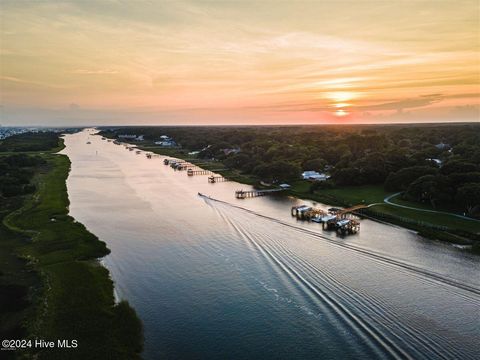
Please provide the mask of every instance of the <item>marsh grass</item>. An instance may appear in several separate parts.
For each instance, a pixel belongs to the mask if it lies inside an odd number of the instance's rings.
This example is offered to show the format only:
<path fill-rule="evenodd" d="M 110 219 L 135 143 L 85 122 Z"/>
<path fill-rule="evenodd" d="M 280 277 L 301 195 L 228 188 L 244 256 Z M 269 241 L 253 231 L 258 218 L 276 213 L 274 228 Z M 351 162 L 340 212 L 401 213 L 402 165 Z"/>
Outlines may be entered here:
<path fill-rule="evenodd" d="M 40 154 L 46 161 L 46 165 L 37 168 L 33 180 L 37 190 L 34 194 L 8 200 L 9 206 L 3 201 L 0 207 L 3 220 L 0 230 L 0 259 L 6 261 L 2 263 L 0 278 L 2 293 L 0 297 L 2 328 L 11 335 L 49 340 L 65 339 L 78 341 L 78 347 L 73 349 L 53 349 L 16 352 L 16 356 L 27 358 L 34 355 L 39 359 L 139 359 L 143 346 L 142 325 L 135 312 L 125 301 L 115 304 L 113 293 L 113 283 L 106 268 L 99 263 L 99 259 L 109 253 L 107 245 L 68 215 L 68 200 L 66 181 L 70 167 L 68 156 L 52 154 L 53 151 Z"/>

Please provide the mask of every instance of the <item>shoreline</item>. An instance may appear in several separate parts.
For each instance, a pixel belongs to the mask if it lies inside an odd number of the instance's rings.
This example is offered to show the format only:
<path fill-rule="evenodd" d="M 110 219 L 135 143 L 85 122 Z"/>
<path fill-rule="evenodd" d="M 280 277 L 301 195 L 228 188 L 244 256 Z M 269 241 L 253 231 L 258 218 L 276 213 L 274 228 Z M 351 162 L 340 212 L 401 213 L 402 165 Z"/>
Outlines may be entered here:
<path fill-rule="evenodd" d="M 480 235 L 477 233 L 478 239 L 473 239 L 464 237 L 465 234 L 455 234 L 456 229 L 443 228 L 433 225 L 429 226 L 425 223 L 421 225 L 421 221 L 404 218 L 391 214 L 377 212 L 372 209 L 366 209 L 359 215 L 368 218 L 373 221 L 395 226 L 412 231 L 421 236 L 428 239 L 450 244 L 458 249 L 480 255 Z M 198 160 L 202 159 L 193 158 L 187 153 L 181 152 L 176 149 L 162 148 L 151 145 L 122 141 L 122 143 L 134 146 L 140 150 L 164 156 L 187 161 Z M 341 201 L 331 201 L 327 199 L 321 200 L 322 196 L 318 194 L 311 197 L 306 193 L 300 193 L 293 190 L 288 190 L 285 194 L 296 198 L 302 200 L 316 201 L 328 206 L 338 206 L 347 207 L 349 206 Z M 219 175 L 230 178 L 233 181 L 246 185 L 255 185 L 257 182 L 247 175 L 233 174 L 231 170 L 225 171 L 215 171 Z M 209 161 L 205 161 L 197 167 L 206 170 L 211 170 L 219 167 L 212 161 L 212 166 L 204 166 Z M 115 139 L 103 133 L 100 129 L 95 135 L 111 139 Z M 467 234 L 475 235 L 476 234 L 465 232 Z M 380 205 L 389 205 L 381 203 Z"/>
<path fill-rule="evenodd" d="M 140 359 L 143 348 L 143 326 L 133 308 L 125 301 L 116 301 L 114 286 L 109 270 L 102 264 L 104 257 L 110 252 L 105 243 L 69 215 L 69 200 L 66 182 L 71 170 L 71 163 L 68 155 L 57 153 L 64 144 L 63 139 L 59 139 L 59 147 L 47 151 L 28 153 L 42 158 L 46 163 L 35 170 L 32 182 L 37 187 L 33 194 L 19 198 L 19 207 L 4 215 L 2 224 L 7 230 L 20 237 L 12 252 L 24 260 L 24 267 L 38 275 L 35 290 L 29 289 L 30 302 L 22 321 L 26 339 L 76 339 L 78 344 L 77 348 L 26 349 L 16 355 L 23 356 L 34 356 L 39 359 L 86 359 L 93 353 L 102 358 L 113 356 L 117 359 Z M 9 156 L 1 153 L 0 156 Z"/>

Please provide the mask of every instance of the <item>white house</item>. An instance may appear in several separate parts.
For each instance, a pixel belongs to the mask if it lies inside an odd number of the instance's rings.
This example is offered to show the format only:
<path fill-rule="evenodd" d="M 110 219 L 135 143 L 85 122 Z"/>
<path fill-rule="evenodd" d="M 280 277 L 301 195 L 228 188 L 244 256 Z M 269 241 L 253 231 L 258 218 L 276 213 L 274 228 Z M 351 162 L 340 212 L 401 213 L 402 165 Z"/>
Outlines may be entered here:
<path fill-rule="evenodd" d="M 438 166 L 441 167 L 443 162 L 442 161 L 442 160 L 435 158 L 428 158 L 425 160 L 433 162 Z"/>
<path fill-rule="evenodd" d="M 241 151 L 240 150 L 239 148 L 228 148 L 224 149 L 221 149 L 221 151 L 223 151 L 225 155 L 236 154 L 237 154 Z"/>
<path fill-rule="evenodd" d="M 161 140 L 163 141 L 157 141 L 153 144 L 158 145 L 159 145 L 163 147 L 176 147 L 177 145 L 173 140 L 165 141 Z"/>
<path fill-rule="evenodd" d="M 122 134 L 118 135 L 118 138 L 123 139 L 135 139 L 138 137 L 135 135 L 125 134 Z"/>
<path fill-rule="evenodd" d="M 163 147 L 176 147 L 177 145 L 177 144 L 174 140 L 174 139 L 166 135 L 161 135 L 160 138 L 160 140 L 154 142 L 154 144 L 159 145 Z"/>
<path fill-rule="evenodd" d="M 441 150 L 445 150 L 450 148 L 450 145 L 442 142 L 434 146 L 438 149 Z"/>
<path fill-rule="evenodd" d="M 315 171 L 306 171 L 302 173 L 302 178 L 305 180 L 322 181 L 326 181 L 330 176 L 324 173 L 320 173 Z"/>
<path fill-rule="evenodd" d="M 129 140 L 142 141 L 144 140 L 144 135 L 138 135 L 140 136 L 135 135 L 125 134 L 122 134 L 118 135 L 118 138 L 121 139 Z"/>

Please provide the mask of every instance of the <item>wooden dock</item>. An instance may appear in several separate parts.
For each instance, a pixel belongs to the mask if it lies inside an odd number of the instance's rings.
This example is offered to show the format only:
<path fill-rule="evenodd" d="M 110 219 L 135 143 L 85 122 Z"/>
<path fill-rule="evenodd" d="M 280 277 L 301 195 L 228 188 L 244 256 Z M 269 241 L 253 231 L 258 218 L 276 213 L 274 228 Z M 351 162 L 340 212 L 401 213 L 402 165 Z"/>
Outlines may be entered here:
<path fill-rule="evenodd" d="M 333 230 L 342 235 L 353 234 L 357 233 L 360 229 L 360 222 L 356 220 L 352 219 L 342 219 L 336 218 L 325 222 L 321 225 L 324 230 Z"/>
<path fill-rule="evenodd" d="M 255 197 L 264 196 L 284 191 L 284 189 L 270 189 L 266 190 L 252 190 L 248 191 L 240 190 L 235 191 L 235 197 L 238 199 L 252 198 Z"/>
<path fill-rule="evenodd" d="M 168 158 L 164 159 L 164 163 L 165 165 L 180 164 L 188 162 L 185 160 L 171 159 L 166 159 Z"/>
<path fill-rule="evenodd" d="M 174 163 L 177 164 L 181 164 L 185 163 L 192 164 L 196 162 L 198 160 L 196 159 L 176 159 L 170 158 L 172 159 L 166 158 L 164 160 L 164 164 L 167 165 Z"/>
<path fill-rule="evenodd" d="M 326 211 L 306 205 L 293 206 L 291 209 L 291 215 L 300 220 L 306 220 L 321 223 L 323 230 L 333 230 L 342 235 L 355 234 L 360 230 L 360 223 L 355 216 L 356 211 L 369 207 L 367 205 L 362 204 L 343 209 L 333 208 Z"/>
<path fill-rule="evenodd" d="M 327 215 L 328 215 L 327 212 L 322 209 L 312 207 L 305 205 L 301 205 L 299 206 L 293 206 L 291 209 L 291 215 L 295 217 L 300 220 L 310 220 L 318 218 L 321 218 Z"/>
<path fill-rule="evenodd" d="M 359 204 L 359 205 L 352 206 L 348 208 L 342 209 L 341 209 L 336 213 L 337 217 L 344 219 L 349 217 L 353 215 L 359 211 L 357 210 L 368 208 L 368 205 L 363 204 Z"/>
<path fill-rule="evenodd" d="M 184 170 L 188 170 L 193 169 L 191 170 L 197 169 L 197 166 L 189 163 L 179 163 L 181 164 L 177 164 L 174 168 L 176 170 L 180 170 L 180 171 Z"/>
<path fill-rule="evenodd" d="M 189 169 L 187 170 L 187 174 L 188 176 L 201 175 L 209 175 L 213 174 L 212 171 L 203 169 L 193 170 L 195 169 Z"/>
<path fill-rule="evenodd" d="M 208 177 L 208 182 L 211 183 L 222 182 L 226 182 L 231 181 L 231 180 L 222 176 L 215 176 L 213 175 Z"/>
<path fill-rule="evenodd" d="M 214 169 L 210 170 L 202 169 L 194 170 L 196 169 L 189 169 L 187 170 L 187 174 L 188 176 L 201 175 L 214 175 L 214 173 L 220 171 L 224 171 L 228 169 Z"/>

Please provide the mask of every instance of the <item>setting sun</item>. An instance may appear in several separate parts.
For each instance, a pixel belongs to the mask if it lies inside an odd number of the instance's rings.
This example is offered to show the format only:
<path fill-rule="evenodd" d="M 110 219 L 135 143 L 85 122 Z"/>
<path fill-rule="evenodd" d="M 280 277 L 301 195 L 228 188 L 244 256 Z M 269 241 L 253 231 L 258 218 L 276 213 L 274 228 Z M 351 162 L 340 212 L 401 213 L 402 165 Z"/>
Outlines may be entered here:
<path fill-rule="evenodd" d="M 328 93 L 327 96 L 330 99 L 336 102 L 342 102 L 349 101 L 355 98 L 356 96 L 357 95 L 351 92 L 342 91 L 340 92 L 336 92 Z"/>
<path fill-rule="evenodd" d="M 266 124 L 325 123 L 334 122 L 348 113 L 348 122 L 425 122 L 478 121 L 480 115 L 478 24 L 479 4 L 475 1 L 443 1 L 433 6 L 428 2 L 377 2 L 303 2 L 190 2 L 184 1 L 162 2 L 46 1 L 0 1 L 1 43 L 1 98 L 0 111 L 2 124 L 180 124 Z"/>
<path fill-rule="evenodd" d="M 0 0 L 0 304 L 0 332 L 5 334 L 0 353 L 16 359 L 122 360 L 195 359 L 263 360 L 360 359 L 479 359 L 480 276 L 480 144 L 480 0 Z"/>

